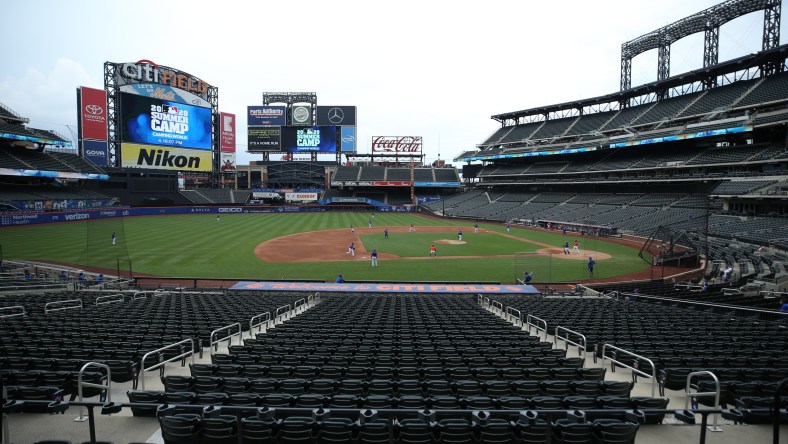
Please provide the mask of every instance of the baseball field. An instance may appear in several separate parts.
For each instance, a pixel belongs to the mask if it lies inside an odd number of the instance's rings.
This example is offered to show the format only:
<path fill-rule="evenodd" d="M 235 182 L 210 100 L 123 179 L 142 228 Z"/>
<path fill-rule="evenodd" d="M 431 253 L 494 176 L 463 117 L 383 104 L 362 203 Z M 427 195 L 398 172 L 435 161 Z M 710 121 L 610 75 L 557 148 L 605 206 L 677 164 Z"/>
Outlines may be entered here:
<path fill-rule="evenodd" d="M 535 282 L 581 281 L 590 279 L 587 263 L 590 256 L 595 260 L 593 279 L 632 275 L 649 269 L 648 263 L 638 257 L 639 245 L 627 245 L 599 238 L 513 227 L 508 232 L 504 225 L 480 223 L 478 234 L 474 229 L 474 222 L 431 218 L 402 213 L 327 212 L 322 213 L 270 214 L 204 214 L 132 217 L 7 228 L 0 230 L 0 245 L 4 259 L 47 261 L 114 272 L 118 267 L 139 274 L 186 277 L 270 280 L 314 279 L 332 281 L 341 273 L 348 280 L 485 282 L 512 283 L 526 271 L 533 272 Z M 572 245 L 577 239 L 580 253 L 562 254 L 565 241 Z M 378 252 L 379 267 L 371 267 L 370 256 L 373 249 Z M 437 257 L 428 256 L 431 244 L 436 245 Z M 355 255 L 349 253 L 350 243 L 355 245 Z"/>

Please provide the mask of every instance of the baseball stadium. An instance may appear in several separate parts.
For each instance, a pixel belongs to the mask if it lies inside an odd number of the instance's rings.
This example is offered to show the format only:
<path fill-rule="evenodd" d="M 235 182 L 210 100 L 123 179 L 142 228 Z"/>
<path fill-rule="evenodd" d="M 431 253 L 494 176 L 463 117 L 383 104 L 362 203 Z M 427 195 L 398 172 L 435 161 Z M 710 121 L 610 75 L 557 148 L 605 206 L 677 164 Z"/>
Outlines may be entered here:
<path fill-rule="evenodd" d="M 358 148 L 357 118 L 364 108 L 318 104 L 317 92 L 265 92 L 246 107 L 248 151 L 263 158 L 246 165 L 236 163 L 236 114 L 218 110 L 219 85 L 150 60 L 103 63 L 103 89 L 76 85 L 78 140 L 30 125 L 30 118 L 0 103 L 0 372 L 2 387 L 2 444 L 144 443 L 157 444 L 367 443 L 681 443 L 788 442 L 788 396 L 788 45 L 779 44 L 781 0 L 729 0 L 621 44 L 619 92 L 492 115 L 499 128 L 451 160 L 427 163 L 421 136 L 373 136 L 368 154 Z M 762 48 L 734 60 L 718 60 L 720 27 L 751 12 L 764 15 Z M 697 33 L 704 34 L 703 69 L 671 75 L 670 44 Z M 658 50 L 658 81 L 632 86 L 632 59 L 650 50 Z"/>

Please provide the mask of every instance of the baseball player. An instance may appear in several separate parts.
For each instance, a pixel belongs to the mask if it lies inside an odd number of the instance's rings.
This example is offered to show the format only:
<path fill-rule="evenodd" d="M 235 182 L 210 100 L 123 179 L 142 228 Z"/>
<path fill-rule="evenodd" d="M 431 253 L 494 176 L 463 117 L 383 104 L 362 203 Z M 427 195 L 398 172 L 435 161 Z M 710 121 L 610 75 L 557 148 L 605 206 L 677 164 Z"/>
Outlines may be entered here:
<path fill-rule="evenodd" d="M 580 254 L 579 244 L 578 240 L 575 240 L 573 246 L 573 254 Z"/>
<path fill-rule="evenodd" d="M 564 245 L 563 251 L 565 255 L 569 255 L 570 254 L 569 243 L 567 240 Z"/>
<path fill-rule="evenodd" d="M 113 231 L 111 237 L 112 245 L 116 245 L 116 233 L 114 232 Z"/>
<path fill-rule="evenodd" d="M 410 232 L 415 232 L 415 228 L 413 224 L 410 224 L 409 231 Z"/>
<path fill-rule="evenodd" d="M 429 252 L 429 256 L 437 256 L 437 252 L 436 247 L 433 243 L 430 247 Z"/>
<path fill-rule="evenodd" d="M 371 261 L 372 267 L 377 267 L 378 265 L 378 255 L 376 251 L 376 249 L 373 249 L 371 253 Z"/>
<path fill-rule="evenodd" d="M 354 242 L 350 242 L 352 243 L 349 245 L 348 251 L 344 254 L 348 255 L 349 253 L 353 258 L 355 255 L 355 251 Z"/>
<path fill-rule="evenodd" d="M 474 233 L 477 234 L 478 234 L 479 228 L 478 224 L 474 224 Z"/>
<path fill-rule="evenodd" d="M 458 240 L 462 242 L 463 234 L 461 229 L 458 233 Z"/>

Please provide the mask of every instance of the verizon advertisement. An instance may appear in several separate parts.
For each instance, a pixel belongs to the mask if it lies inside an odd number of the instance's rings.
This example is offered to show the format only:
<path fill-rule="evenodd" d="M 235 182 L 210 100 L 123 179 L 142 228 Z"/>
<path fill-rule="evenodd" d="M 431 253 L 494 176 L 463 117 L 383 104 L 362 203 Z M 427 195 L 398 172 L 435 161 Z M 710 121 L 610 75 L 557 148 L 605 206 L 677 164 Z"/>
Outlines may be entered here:
<path fill-rule="evenodd" d="M 416 153 L 421 154 L 423 144 L 423 140 L 421 136 L 373 136 L 372 141 L 372 153 Z"/>
<path fill-rule="evenodd" d="M 285 200 L 289 202 L 314 202 L 318 200 L 318 193 L 285 193 Z"/>
<path fill-rule="evenodd" d="M 82 133 L 81 138 L 86 139 L 106 141 L 108 137 L 107 130 L 107 96 L 106 91 L 102 90 L 84 87 L 80 87 L 80 100 L 81 108 L 80 113 Z"/>

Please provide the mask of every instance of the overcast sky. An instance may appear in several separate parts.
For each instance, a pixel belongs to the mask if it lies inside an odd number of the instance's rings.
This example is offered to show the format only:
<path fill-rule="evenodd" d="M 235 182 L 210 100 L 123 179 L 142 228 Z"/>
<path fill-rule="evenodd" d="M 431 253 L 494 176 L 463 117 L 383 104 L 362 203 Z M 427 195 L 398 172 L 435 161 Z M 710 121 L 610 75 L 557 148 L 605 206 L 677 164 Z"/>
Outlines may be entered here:
<path fill-rule="evenodd" d="M 219 88 L 219 110 L 238 115 L 238 164 L 260 159 L 262 155 L 246 154 L 246 106 L 262 104 L 262 92 L 307 91 L 316 92 L 319 105 L 357 105 L 358 114 L 358 152 L 369 153 L 372 136 L 423 136 L 427 161 L 450 159 L 484 141 L 499 126 L 490 115 L 606 94 L 619 90 L 621 44 L 720 2 L 712 0 L 642 0 L 486 1 L 472 2 L 413 0 L 385 1 L 200 1 L 177 2 L 141 0 L 130 2 L 70 0 L 7 0 L 0 7 L 4 19 L 0 31 L 0 102 L 31 121 L 30 126 L 54 130 L 75 139 L 77 116 L 75 89 L 81 85 L 103 89 L 103 63 L 148 60 L 190 73 Z M 763 12 L 756 12 L 730 22 L 720 28 L 720 61 L 759 51 L 761 47 Z M 671 75 L 702 67 L 703 33 L 680 40 L 671 47 Z M 656 80 L 657 56 L 655 49 L 633 59 L 632 86 Z"/>

